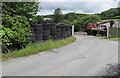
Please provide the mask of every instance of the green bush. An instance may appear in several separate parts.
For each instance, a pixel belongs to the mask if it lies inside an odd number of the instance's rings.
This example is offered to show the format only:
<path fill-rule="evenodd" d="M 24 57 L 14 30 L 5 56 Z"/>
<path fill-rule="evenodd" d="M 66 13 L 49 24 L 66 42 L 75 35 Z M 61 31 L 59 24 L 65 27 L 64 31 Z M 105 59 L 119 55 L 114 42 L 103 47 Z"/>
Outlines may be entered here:
<path fill-rule="evenodd" d="M 29 41 L 30 37 L 29 39 L 30 33 L 30 25 L 27 18 L 24 16 L 15 16 L 13 17 L 8 15 L 4 15 L 3 18 L 2 22 L 3 20 L 3 25 L 1 25 L 2 29 L 1 33 L 2 31 L 2 42 L 3 52 L 7 50 L 7 51 L 10 50 L 19 49 L 26 46 L 29 42 L 30 40 Z"/>
<path fill-rule="evenodd" d="M 80 22 L 76 20 L 73 22 L 73 23 L 75 27 L 74 29 L 76 33 L 77 32 L 80 30 Z"/>
<path fill-rule="evenodd" d="M 31 19 L 30 24 L 33 24 L 34 23 L 43 21 L 43 17 L 39 15 L 37 16 L 35 16 Z"/>
<path fill-rule="evenodd" d="M 58 9 L 55 9 L 53 21 L 56 23 L 60 22 L 62 19 L 62 13 L 60 8 L 56 8 Z"/>
<path fill-rule="evenodd" d="M 120 8 L 111 8 L 111 9 L 101 12 L 100 15 L 103 21 L 104 18 L 104 20 L 107 19 L 111 19 L 112 18 L 120 15 L 120 11 L 119 13 Z"/>
<path fill-rule="evenodd" d="M 67 24 L 71 24 L 72 23 L 68 20 L 62 20 L 59 22 Z"/>
<path fill-rule="evenodd" d="M 78 20 L 74 20 L 73 24 L 75 25 L 75 32 L 78 31 L 84 31 L 85 29 L 86 26 L 87 28 L 89 22 L 90 23 L 95 23 L 99 21 L 100 21 L 101 17 L 100 19 L 100 16 L 96 15 L 87 15 L 83 17 L 79 17 Z"/>
<path fill-rule="evenodd" d="M 87 15 L 87 16 L 79 18 L 79 20 L 80 22 L 85 24 L 86 23 L 95 23 L 100 21 L 101 20 L 100 16 L 96 15 Z"/>

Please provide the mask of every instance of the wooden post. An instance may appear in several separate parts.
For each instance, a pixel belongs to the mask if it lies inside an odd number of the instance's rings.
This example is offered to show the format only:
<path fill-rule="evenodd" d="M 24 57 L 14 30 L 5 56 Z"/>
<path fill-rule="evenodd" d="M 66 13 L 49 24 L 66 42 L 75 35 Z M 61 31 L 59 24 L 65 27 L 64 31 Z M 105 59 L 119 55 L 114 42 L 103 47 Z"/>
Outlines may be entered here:
<path fill-rule="evenodd" d="M 109 26 L 107 26 L 107 38 L 109 38 Z"/>
<path fill-rule="evenodd" d="M 72 25 L 72 36 L 74 36 L 74 25 Z"/>

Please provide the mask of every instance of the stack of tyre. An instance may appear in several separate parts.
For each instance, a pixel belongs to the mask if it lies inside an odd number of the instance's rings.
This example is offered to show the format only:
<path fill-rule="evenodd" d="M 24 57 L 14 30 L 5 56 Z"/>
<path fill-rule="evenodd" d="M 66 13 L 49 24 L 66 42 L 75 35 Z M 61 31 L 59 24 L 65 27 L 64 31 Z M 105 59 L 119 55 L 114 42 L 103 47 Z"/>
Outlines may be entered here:
<path fill-rule="evenodd" d="M 51 23 L 50 30 L 50 39 L 55 40 L 57 36 L 57 28 L 55 23 Z"/>
<path fill-rule="evenodd" d="M 66 24 L 65 26 L 66 30 L 66 36 L 69 37 L 71 36 L 71 28 L 70 30 L 71 27 L 70 26 Z"/>
<path fill-rule="evenodd" d="M 63 39 L 67 37 L 70 37 L 72 34 L 72 27 L 67 24 L 59 23 L 44 22 L 40 23 L 36 23 L 32 25 L 31 30 L 32 35 L 31 36 L 31 41 L 33 42 L 40 41 L 44 41 L 52 39 L 52 40 Z"/>
<path fill-rule="evenodd" d="M 50 38 L 50 29 L 51 23 L 44 23 L 43 26 L 43 41 L 49 40 Z"/>
<path fill-rule="evenodd" d="M 65 24 L 61 24 L 61 37 L 62 39 L 67 37 L 66 30 L 66 25 Z"/>
<path fill-rule="evenodd" d="M 72 26 L 68 26 L 68 37 L 72 36 Z"/>
<path fill-rule="evenodd" d="M 31 42 L 36 42 L 35 31 L 34 32 L 34 27 L 32 27 L 30 28 L 31 32 Z"/>
<path fill-rule="evenodd" d="M 56 39 L 61 39 L 61 26 L 58 22 L 58 24 L 56 24 Z"/>
<path fill-rule="evenodd" d="M 35 33 L 36 41 L 43 41 L 43 24 L 34 24 L 34 29 Z"/>

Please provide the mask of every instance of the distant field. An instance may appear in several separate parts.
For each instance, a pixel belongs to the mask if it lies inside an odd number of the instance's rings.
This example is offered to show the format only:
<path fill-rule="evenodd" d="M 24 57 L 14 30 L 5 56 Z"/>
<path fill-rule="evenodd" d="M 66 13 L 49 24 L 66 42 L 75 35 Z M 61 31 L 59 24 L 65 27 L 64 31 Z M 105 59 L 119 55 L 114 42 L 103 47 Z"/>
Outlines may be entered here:
<path fill-rule="evenodd" d="M 117 22 L 120 22 L 120 19 L 109 19 L 105 20 L 101 20 L 102 22 L 106 21 L 113 20 Z"/>

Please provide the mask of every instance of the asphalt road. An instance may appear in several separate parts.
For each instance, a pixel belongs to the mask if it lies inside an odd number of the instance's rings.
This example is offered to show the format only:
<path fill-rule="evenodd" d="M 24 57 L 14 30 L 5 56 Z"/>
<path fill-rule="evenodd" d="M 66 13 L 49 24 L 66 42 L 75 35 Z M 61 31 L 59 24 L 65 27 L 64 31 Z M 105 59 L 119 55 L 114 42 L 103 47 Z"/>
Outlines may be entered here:
<path fill-rule="evenodd" d="M 108 64 L 114 64 L 118 63 L 118 43 L 117 41 L 113 41 L 102 39 L 97 38 L 93 36 L 82 35 L 78 35 L 76 36 L 77 40 L 75 42 L 69 45 L 59 48 L 47 51 L 33 55 L 20 58 L 10 60 L 2 62 L 3 68 L 3 76 L 93 76 L 95 75 L 106 68 Z"/>

